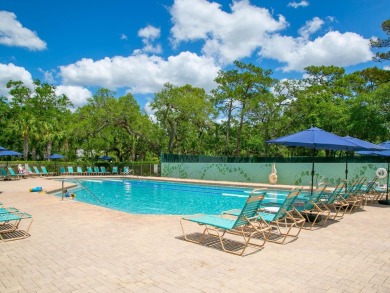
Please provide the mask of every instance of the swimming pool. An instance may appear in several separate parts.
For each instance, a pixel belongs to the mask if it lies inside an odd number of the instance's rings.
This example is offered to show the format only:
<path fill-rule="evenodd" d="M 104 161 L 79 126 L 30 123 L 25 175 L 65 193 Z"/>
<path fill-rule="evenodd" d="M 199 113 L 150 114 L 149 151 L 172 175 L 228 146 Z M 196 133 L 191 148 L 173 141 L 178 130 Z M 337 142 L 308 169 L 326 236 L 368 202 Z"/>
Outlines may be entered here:
<path fill-rule="evenodd" d="M 243 206 L 252 188 L 233 187 L 171 182 L 127 179 L 79 179 L 76 181 L 68 180 L 83 186 L 71 190 L 76 194 L 76 200 L 82 202 L 107 207 L 113 209 L 136 214 L 155 214 L 178 215 L 203 213 L 206 214 L 219 214 L 223 211 L 235 208 L 239 208 Z M 265 202 L 282 202 L 289 191 L 277 190 L 268 190 Z M 62 196 L 59 192 L 58 196 Z"/>

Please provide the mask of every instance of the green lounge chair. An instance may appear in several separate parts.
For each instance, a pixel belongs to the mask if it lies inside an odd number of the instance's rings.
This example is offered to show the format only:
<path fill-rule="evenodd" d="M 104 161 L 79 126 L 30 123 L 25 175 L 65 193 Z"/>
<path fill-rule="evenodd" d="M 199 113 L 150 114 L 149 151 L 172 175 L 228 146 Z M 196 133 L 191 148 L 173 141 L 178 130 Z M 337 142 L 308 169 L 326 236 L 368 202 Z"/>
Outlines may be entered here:
<path fill-rule="evenodd" d="M 355 209 L 359 208 L 362 204 L 362 199 L 360 196 L 359 192 L 364 184 L 366 180 L 366 177 L 362 177 L 364 178 L 354 180 L 348 187 L 346 191 L 340 193 L 340 197 L 341 195 L 347 203 L 348 202 L 349 206 L 346 211 L 350 213 Z"/>
<path fill-rule="evenodd" d="M 92 171 L 92 167 L 87 167 L 87 174 L 90 175 L 94 175 L 95 174 L 93 170 Z"/>
<path fill-rule="evenodd" d="M 103 175 L 100 171 L 98 166 L 94 166 L 93 170 L 96 175 Z"/>
<path fill-rule="evenodd" d="M 38 175 L 35 174 L 35 171 L 34 173 L 29 165 L 27 165 L 27 173 L 28 173 L 30 177 L 34 177 Z"/>
<path fill-rule="evenodd" d="M 292 190 L 287 196 L 284 202 L 280 206 L 275 208 L 271 207 L 265 208 L 265 210 L 258 213 L 259 221 L 264 221 L 269 224 L 272 228 L 270 236 L 268 241 L 280 244 L 284 244 L 287 238 L 288 237 L 297 238 L 306 221 L 304 217 L 294 217 L 293 213 L 294 209 L 293 205 L 295 201 L 298 197 L 302 189 L 302 188 L 296 190 Z M 293 228 L 298 230 L 293 234 Z"/>
<path fill-rule="evenodd" d="M 386 192 L 386 188 L 379 188 L 378 185 L 379 184 L 377 181 L 379 176 L 375 176 L 372 180 L 368 182 L 366 186 L 363 186 L 361 192 L 360 192 L 363 199 L 364 204 L 365 206 L 368 202 L 373 203 L 381 198 Z"/>
<path fill-rule="evenodd" d="M 101 166 L 100 169 L 101 172 L 100 173 L 104 175 L 110 175 L 111 173 L 112 172 L 108 172 L 104 166 Z"/>
<path fill-rule="evenodd" d="M 82 168 L 82 167 L 77 166 L 76 171 L 76 173 L 74 174 L 80 175 L 84 175 L 87 173 L 83 171 Z"/>
<path fill-rule="evenodd" d="M 134 170 L 130 169 L 128 168 L 130 167 L 125 166 L 122 173 L 120 174 L 125 175 L 129 175 L 134 172 L 132 171 Z"/>
<path fill-rule="evenodd" d="M 43 174 L 43 172 L 42 174 L 36 166 L 33 166 L 34 172 L 34 174 L 38 176 L 42 176 Z"/>
<path fill-rule="evenodd" d="M 0 214 L 8 213 L 13 212 L 20 212 L 19 210 L 13 207 L 5 207 L 1 202 L 0 205 Z"/>
<path fill-rule="evenodd" d="M 42 174 L 45 176 L 55 176 L 58 174 L 55 172 L 48 172 L 45 166 L 41 166 Z"/>
<path fill-rule="evenodd" d="M 118 167 L 117 166 L 113 166 L 112 168 L 112 172 L 110 172 L 114 175 L 115 173 L 117 176 L 118 172 Z"/>
<path fill-rule="evenodd" d="M 9 167 L 7 168 L 9 172 L 12 176 L 17 176 L 18 174 L 19 178 L 25 178 L 25 179 L 33 176 L 31 175 L 33 174 L 29 174 L 29 172 L 24 170 L 23 168 L 21 169 L 20 170 L 18 166 L 18 172 L 15 172 L 12 167 Z"/>
<path fill-rule="evenodd" d="M 293 189 L 286 197 L 285 201 L 281 204 L 277 206 L 272 206 L 266 205 L 262 206 L 258 214 L 258 218 L 257 220 L 261 223 L 265 223 L 269 225 L 272 229 L 268 241 L 280 244 L 283 244 L 288 237 L 293 237 L 295 240 L 298 236 L 305 223 L 305 218 L 301 216 L 298 218 L 293 215 L 294 208 L 293 205 L 300 193 L 302 188 L 296 190 Z M 224 214 L 237 216 L 237 210 L 230 210 L 222 213 Z M 293 234 L 293 228 L 299 229 Z"/>
<path fill-rule="evenodd" d="M 207 235 L 218 238 L 222 249 L 226 252 L 242 256 L 248 245 L 251 245 L 259 247 L 263 247 L 268 238 L 268 234 L 271 228 L 266 224 L 262 226 L 259 226 L 257 220 L 257 213 L 266 192 L 266 189 L 260 194 L 250 194 L 244 206 L 239 214 L 233 219 L 220 216 L 206 215 L 195 215 L 181 218 L 180 222 L 183 233 L 184 239 L 190 242 L 199 243 L 203 243 Z M 191 239 L 189 235 L 185 233 L 184 222 L 192 222 L 205 227 L 204 230 L 199 239 Z M 233 249 L 228 248 L 229 241 L 225 236 L 226 233 L 243 237 L 245 243 L 242 243 L 241 250 Z M 251 238 L 262 239 L 261 244 L 251 242 Z"/>
<path fill-rule="evenodd" d="M 2 177 L 3 177 L 4 180 L 11 180 L 11 179 L 7 172 L 4 168 L 0 168 L 0 172 Z"/>
<path fill-rule="evenodd" d="M 68 170 L 67 175 L 74 175 L 74 171 L 72 166 L 68 166 Z"/>
<path fill-rule="evenodd" d="M 18 211 L 11 211 L 9 212 L 0 213 L 0 241 L 7 241 L 25 238 L 29 236 L 28 232 L 31 226 L 33 220 L 31 215 Z M 25 229 L 20 229 L 20 225 L 23 220 L 30 220 L 29 223 Z"/>
<path fill-rule="evenodd" d="M 344 215 L 346 211 L 349 206 L 349 203 L 340 195 L 343 191 L 345 188 L 345 182 L 343 179 L 334 189 L 330 194 L 324 193 L 323 194 L 318 204 L 320 208 L 329 209 L 331 213 L 332 219 L 340 218 L 341 219 Z"/>
<path fill-rule="evenodd" d="M 66 175 L 67 172 L 66 171 L 65 167 L 60 167 L 59 170 L 60 175 Z"/>
<path fill-rule="evenodd" d="M 322 223 L 322 226 L 324 226 L 330 215 L 330 211 L 327 207 L 323 208 L 320 207 L 320 200 L 327 186 L 322 184 L 321 186 L 317 187 L 313 194 L 304 201 L 303 205 L 299 205 L 295 202 L 293 206 L 296 213 L 300 215 L 306 219 L 306 223 L 312 223 L 308 229 L 312 230 L 314 226 L 319 223 Z M 304 225 L 302 229 L 306 229 Z"/>
<path fill-rule="evenodd" d="M 27 178 L 27 176 L 22 176 L 22 174 L 19 174 L 15 173 L 15 171 L 11 168 L 13 167 L 9 167 L 7 168 L 9 173 L 12 179 L 13 178 L 14 178 L 18 180 L 19 179 L 22 177 L 25 178 Z"/>

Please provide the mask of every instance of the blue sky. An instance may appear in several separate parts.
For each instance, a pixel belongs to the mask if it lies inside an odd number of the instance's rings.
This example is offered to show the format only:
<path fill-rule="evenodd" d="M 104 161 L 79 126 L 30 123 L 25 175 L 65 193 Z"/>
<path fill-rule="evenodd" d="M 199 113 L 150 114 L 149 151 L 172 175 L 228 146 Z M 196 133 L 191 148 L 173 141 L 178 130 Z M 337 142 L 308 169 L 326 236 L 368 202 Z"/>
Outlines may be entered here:
<path fill-rule="evenodd" d="M 130 1 L 126 0 L 60 1 L 37 0 L 33 1 L 1 0 L 0 5 L 0 95 L 8 96 L 5 85 L 10 79 L 22 81 L 30 87 L 34 78 L 57 86 L 57 92 L 66 94 L 76 106 L 80 106 L 100 87 L 109 88 L 119 95 L 128 92 L 133 93 L 141 107 L 147 109 L 148 103 L 167 81 L 178 86 L 189 84 L 210 90 L 215 86 L 214 80 L 219 70 L 228 69 L 235 59 L 251 63 L 266 69 L 272 69 L 274 78 L 301 78 L 304 67 L 311 65 L 332 65 L 344 67 L 349 72 L 375 66 L 387 69 L 384 64 L 371 62 L 373 52 L 369 46 L 369 39 L 375 37 L 386 38 L 380 23 L 389 18 L 390 0 L 329 0 L 325 1 L 313 0 L 295 1 L 273 0 L 232 1 L 180 0 L 156 0 Z"/>

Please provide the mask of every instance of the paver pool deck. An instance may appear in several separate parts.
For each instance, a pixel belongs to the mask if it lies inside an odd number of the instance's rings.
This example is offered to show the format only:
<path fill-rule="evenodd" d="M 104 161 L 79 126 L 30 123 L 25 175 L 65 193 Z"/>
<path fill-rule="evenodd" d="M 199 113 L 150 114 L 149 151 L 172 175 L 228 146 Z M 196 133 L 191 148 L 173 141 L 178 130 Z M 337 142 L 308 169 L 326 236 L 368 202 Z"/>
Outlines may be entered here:
<path fill-rule="evenodd" d="M 246 292 L 390 292 L 390 210 L 389 206 L 371 205 L 360 211 L 347 215 L 339 221 L 331 221 L 323 228 L 311 231 L 302 231 L 298 239 L 285 245 L 266 243 L 261 251 L 241 257 L 178 239 L 182 234 L 179 222 L 181 216 L 138 215 L 121 212 L 70 200 L 63 202 L 55 195 L 29 192 L 32 187 L 41 186 L 46 190 L 61 189 L 61 182 L 42 178 L 31 178 L 17 181 L 0 181 L 0 202 L 7 206 L 13 206 L 32 215 L 34 220 L 28 238 L 0 243 L 0 292 Z"/>

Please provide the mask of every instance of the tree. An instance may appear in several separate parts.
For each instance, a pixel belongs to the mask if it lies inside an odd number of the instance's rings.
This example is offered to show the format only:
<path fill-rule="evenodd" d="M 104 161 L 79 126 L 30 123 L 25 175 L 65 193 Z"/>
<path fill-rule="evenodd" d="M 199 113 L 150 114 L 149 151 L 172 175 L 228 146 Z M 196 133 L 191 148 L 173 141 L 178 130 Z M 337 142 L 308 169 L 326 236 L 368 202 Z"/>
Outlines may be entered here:
<path fill-rule="evenodd" d="M 10 103 L 13 112 L 12 121 L 12 127 L 16 136 L 20 136 L 23 141 L 23 153 L 26 161 L 29 151 L 29 146 L 30 142 L 34 142 L 32 146 L 32 155 L 35 160 L 36 151 L 38 150 L 40 157 L 44 157 L 51 148 L 53 140 L 53 134 L 63 129 L 66 122 L 70 115 L 70 111 L 68 107 L 72 106 L 70 100 L 64 95 L 58 96 L 55 92 L 55 87 L 46 83 L 42 83 L 38 80 L 34 80 L 34 89 L 29 88 L 20 81 L 8 81 L 7 86 L 9 92 L 13 97 Z"/>
<path fill-rule="evenodd" d="M 136 160 L 137 153 L 142 160 L 148 150 L 153 148 L 157 139 L 150 133 L 153 126 L 146 114 L 141 112 L 140 108 L 133 96 L 130 94 L 117 98 L 114 97 L 115 93 L 107 89 L 100 89 L 88 100 L 88 104 L 76 110 L 77 122 L 72 132 L 83 149 L 87 151 L 91 157 L 100 152 L 106 153 L 110 151 L 114 151 L 120 160 Z M 149 148 L 144 147 L 149 145 Z"/>
<path fill-rule="evenodd" d="M 137 102 L 131 94 L 126 95 L 121 97 L 109 106 L 112 112 L 113 122 L 113 127 L 124 136 L 127 136 L 127 139 L 121 141 L 115 136 L 115 143 L 111 148 L 115 148 L 118 153 L 126 151 L 126 153 L 131 153 L 131 160 L 136 160 L 138 155 L 140 160 L 144 159 L 149 150 L 158 155 L 161 144 L 159 142 L 160 136 L 158 135 L 156 130 L 157 126 L 153 124 L 147 115 L 143 112 L 141 110 Z M 122 149 L 117 147 L 122 144 Z"/>
<path fill-rule="evenodd" d="M 345 75 L 345 69 L 333 66 L 311 66 L 305 68 L 307 77 L 299 81 L 295 87 L 292 87 L 293 92 L 291 94 L 292 98 L 290 107 L 285 113 L 293 118 L 291 122 L 293 127 L 293 131 L 297 131 L 314 126 L 321 128 L 327 131 L 343 134 L 346 130 L 347 126 L 344 113 L 347 113 L 345 100 L 353 96 Z"/>
<path fill-rule="evenodd" d="M 359 72 L 360 71 L 350 74 L 353 75 L 358 75 L 365 80 L 363 84 L 364 88 L 361 92 L 364 90 L 365 92 L 369 92 L 374 90 L 379 86 L 384 83 L 390 82 L 390 71 L 388 70 L 383 70 L 376 67 L 371 67 L 373 68 L 367 68 Z"/>
<path fill-rule="evenodd" d="M 191 148 L 195 153 L 199 148 L 195 145 L 199 142 L 199 138 L 202 134 L 205 126 L 209 121 L 213 110 L 211 101 L 209 96 L 205 93 L 204 89 L 196 88 L 189 85 L 178 87 L 168 83 L 164 87 L 160 92 L 155 94 L 155 97 L 151 104 L 151 108 L 155 111 L 156 118 L 161 127 L 165 129 L 168 136 L 168 151 L 172 154 L 176 146 L 178 153 L 182 152 L 187 153 Z"/>
<path fill-rule="evenodd" d="M 9 122 L 11 121 L 12 115 L 12 110 L 9 105 L 6 101 L 7 99 L 4 97 L 0 96 L 0 129 L 2 130 L 0 133 L 0 146 L 9 145 L 7 144 L 13 140 L 13 139 L 11 135 L 9 133 Z"/>
<path fill-rule="evenodd" d="M 375 91 L 368 93 L 364 93 L 348 101 L 348 123 L 349 135 L 373 142 L 378 143 L 388 139 L 390 123 L 389 107 L 390 105 L 390 83 L 389 83 L 380 87 Z"/>
<path fill-rule="evenodd" d="M 370 40 L 370 44 L 372 48 L 380 48 L 378 49 L 390 47 L 390 19 L 389 19 L 385 21 L 381 24 L 382 29 L 388 37 L 385 39 L 376 38 Z M 386 51 L 388 52 L 377 52 L 375 55 L 374 60 L 379 62 L 386 61 L 390 60 L 390 51 Z"/>
<path fill-rule="evenodd" d="M 249 151 L 249 154 L 264 155 L 264 152 L 269 154 L 269 145 L 264 142 L 280 135 L 281 129 L 285 129 L 289 122 L 286 120 L 291 118 L 284 115 L 290 104 L 290 99 L 284 87 L 288 84 L 284 81 L 276 84 L 273 89 L 273 93 L 269 92 L 265 94 L 258 95 L 250 101 L 249 106 L 248 117 L 251 125 L 245 138 L 246 142 L 246 150 Z"/>
<path fill-rule="evenodd" d="M 235 155 L 240 155 L 241 149 L 242 133 L 245 120 L 250 109 L 247 109 L 248 105 L 252 99 L 258 98 L 262 95 L 267 95 L 271 86 L 273 85 L 274 81 L 271 77 L 272 71 L 268 70 L 264 70 L 251 64 L 245 64 L 236 60 L 235 63 L 236 69 L 229 70 L 225 72 L 220 71 L 218 76 L 215 80 L 217 83 L 217 88 L 212 92 L 214 96 L 214 101 L 217 108 L 226 118 L 226 129 L 225 150 L 225 154 L 230 154 L 229 150 L 231 126 L 233 122 L 234 115 L 238 115 L 237 126 L 237 137 L 235 151 L 234 150 Z"/>

